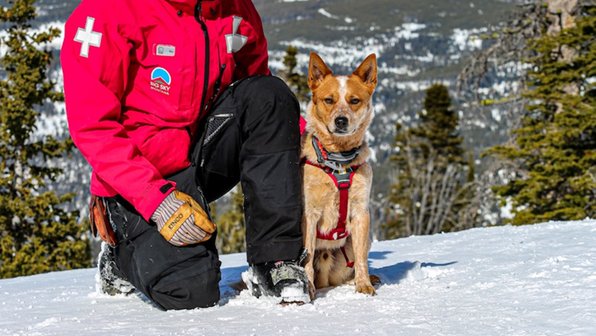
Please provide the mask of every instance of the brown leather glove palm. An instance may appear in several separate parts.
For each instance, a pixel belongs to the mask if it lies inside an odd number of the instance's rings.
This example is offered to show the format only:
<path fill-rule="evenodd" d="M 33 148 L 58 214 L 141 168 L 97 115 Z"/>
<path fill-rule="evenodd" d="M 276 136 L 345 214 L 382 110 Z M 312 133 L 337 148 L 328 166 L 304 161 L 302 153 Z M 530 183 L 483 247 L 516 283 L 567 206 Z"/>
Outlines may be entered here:
<path fill-rule="evenodd" d="M 176 246 L 182 246 L 199 243 L 208 240 L 216 229 L 215 225 L 210 221 L 209 217 L 203 208 L 190 196 L 182 192 L 175 190 L 164 199 L 152 216 L 151 219 L 155 222 L 160 233 L 168 242 Z"/>

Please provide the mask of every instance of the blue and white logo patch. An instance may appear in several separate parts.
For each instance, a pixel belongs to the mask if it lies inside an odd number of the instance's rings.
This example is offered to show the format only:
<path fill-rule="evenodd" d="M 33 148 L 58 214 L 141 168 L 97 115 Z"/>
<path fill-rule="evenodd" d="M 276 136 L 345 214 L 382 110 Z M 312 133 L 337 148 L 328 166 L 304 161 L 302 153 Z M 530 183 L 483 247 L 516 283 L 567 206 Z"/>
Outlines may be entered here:
<path fill-rule="evenodd" d="M 151 74 L 150 87 L 154 90 L 163 94 L 169 95 L 170 87 L 172 79 L 168 71 L 161 67 L 157 67 L 152 70 Z"/>

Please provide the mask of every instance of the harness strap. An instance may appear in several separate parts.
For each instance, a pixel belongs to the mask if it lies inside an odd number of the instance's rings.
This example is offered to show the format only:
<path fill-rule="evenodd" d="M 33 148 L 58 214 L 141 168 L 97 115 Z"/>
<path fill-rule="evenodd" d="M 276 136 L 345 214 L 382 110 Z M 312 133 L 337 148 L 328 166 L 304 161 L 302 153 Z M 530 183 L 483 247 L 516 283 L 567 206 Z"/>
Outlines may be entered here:
<path fill-rule="evenodd" d="M 308 160 L 304 160 L 304 163 L 322 169 L 333 181 L 339 192 L 339 214 L 337 227 L 326 233 L 323 233 L 317 229 L 317 238 L 325 240 L 336 240 L 343 239 L 349 236 L 350 234 L 346 229 L 349 199 L 349 192 L 355 172 L 361 166 L 359 165 L 351 166 L 341 172 L 312 162 Z M 349 260 L 344 248 L 345 247 L 340 247 L 345 259 L 347 267 L 353 267 L 354 262 Z"/>
<path fill-rule="evenodd" d="M 336 240 L 343 239 L 351 235 L 346 229 L 347 216 L 348 212 L 349 192 L 352 182 L 353 177 L 360 165 L 348 166 L 358 155 L 360 151 L 360 147 L 344 152 L 328 152 L 317 138 L 313 134 L 312 139 L 312 145 L 317 157 L 317 164 L 305 159 L 303 163 L 320 168 L 332 179 L 339 191 L 339 214 L 337 226 L 327 233 L 323 233 L 317 230 L 317 238 L 325 240 Z M 343 245 L 340 249 L 345 258 L 347 267 L 353 267 L 354 262 L 349 260 Z"/>
<path fill-rule="evenodd" d="M 354 261 L 350 261 L 345 250 L 345 248 L 343 245 L 340 249 L 346 261 L 346 266 L 350 268 L 353 268 L 354 266 Z"/>

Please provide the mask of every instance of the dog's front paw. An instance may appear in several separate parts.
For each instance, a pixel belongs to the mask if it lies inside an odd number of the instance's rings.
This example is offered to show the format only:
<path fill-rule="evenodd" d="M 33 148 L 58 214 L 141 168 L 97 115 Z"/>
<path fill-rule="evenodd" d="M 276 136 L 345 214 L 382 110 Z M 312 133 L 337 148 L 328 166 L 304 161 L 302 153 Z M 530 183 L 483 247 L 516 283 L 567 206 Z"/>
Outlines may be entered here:
<path fill-rule="evenodd" d="M 376 295 L 376 292 L 374 288 L 371 284 L 356 284 L 356 292 L 373 296 Z"/>

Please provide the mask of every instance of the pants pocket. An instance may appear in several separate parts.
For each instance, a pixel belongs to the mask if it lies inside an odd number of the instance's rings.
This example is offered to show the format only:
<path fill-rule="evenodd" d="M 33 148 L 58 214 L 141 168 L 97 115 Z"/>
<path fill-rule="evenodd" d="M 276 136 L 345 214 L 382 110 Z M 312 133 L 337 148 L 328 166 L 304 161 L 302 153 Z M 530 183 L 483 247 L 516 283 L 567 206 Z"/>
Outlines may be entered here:
<path fill-rule="evenodd" d="M 234 118 L 234 114 L 230 113 L 223 113 L 210 116 L 208 120 L 206 129 L 205 138 L 203 142 L 203 146 L 208 146 L 222 131 Z"/>
<path fill-rule="evenodd" d="M 198 154 L 198 158 L 193 162 L 197 162 L 200 167 L 204 167 L 206 158 L 206 154 L 212 145 L 217 142 L 217 141 L 227 127 L 229 127 L 235 118 L 234 114 L 230 112 L 219 112 L 208 117 L 200 145 L 200 149 Z"/>

